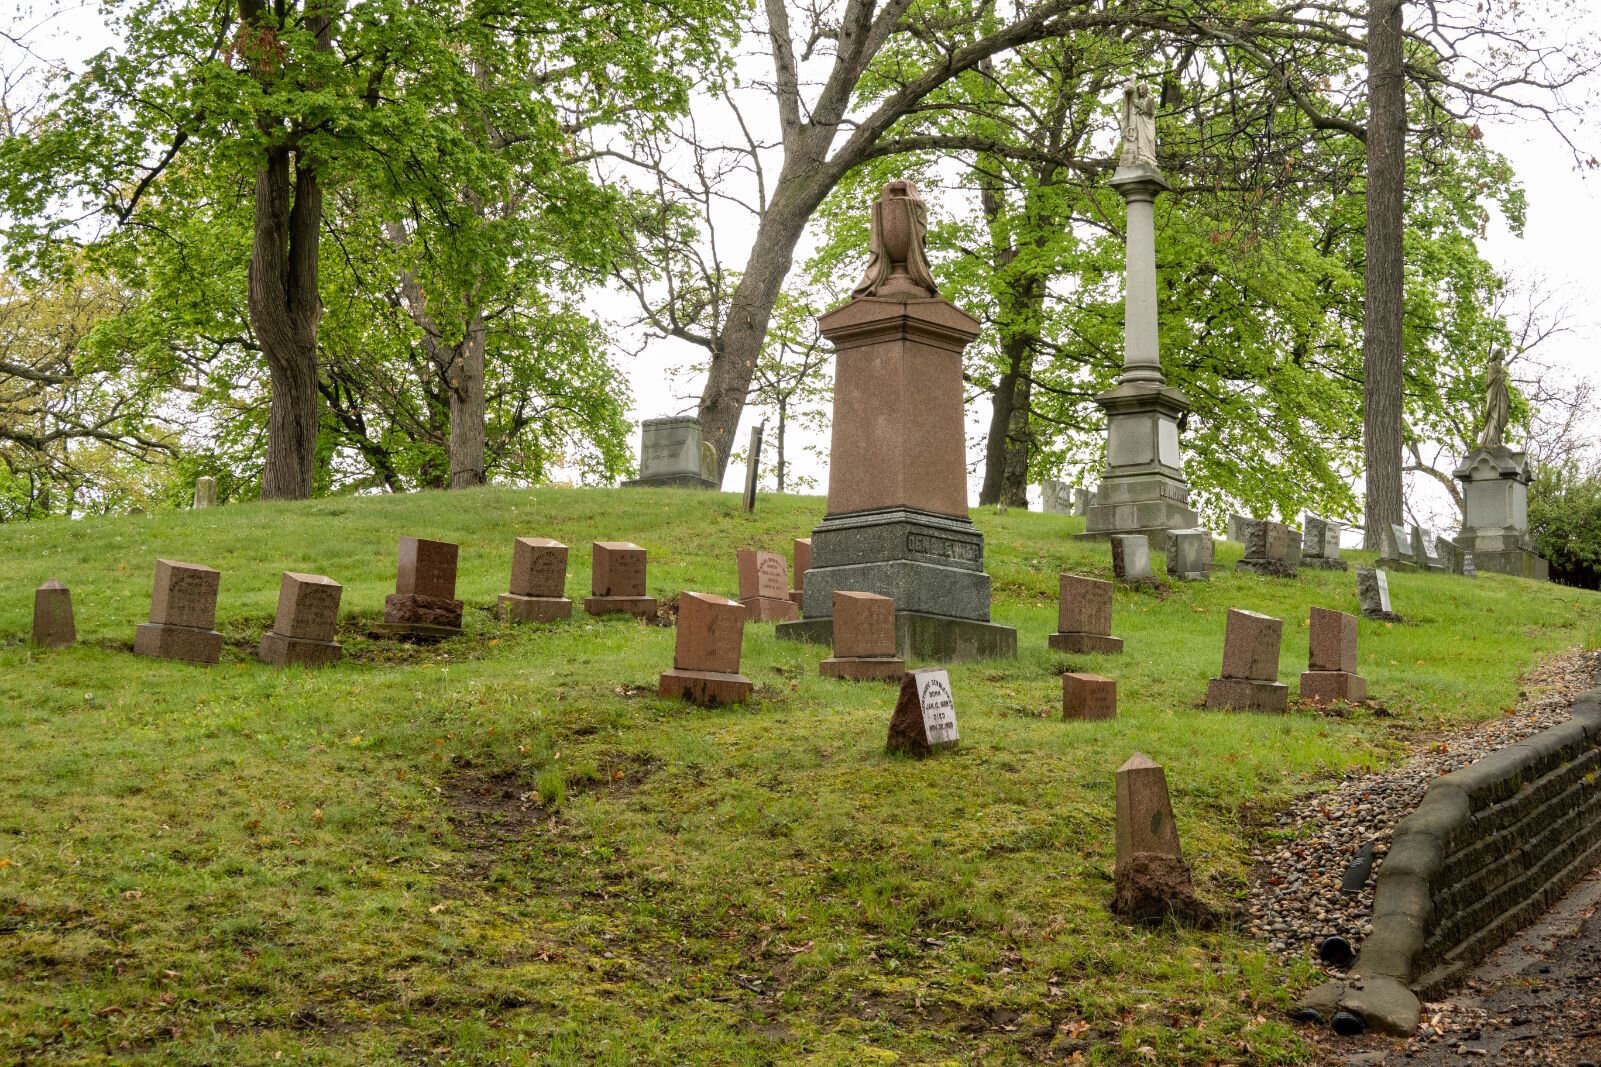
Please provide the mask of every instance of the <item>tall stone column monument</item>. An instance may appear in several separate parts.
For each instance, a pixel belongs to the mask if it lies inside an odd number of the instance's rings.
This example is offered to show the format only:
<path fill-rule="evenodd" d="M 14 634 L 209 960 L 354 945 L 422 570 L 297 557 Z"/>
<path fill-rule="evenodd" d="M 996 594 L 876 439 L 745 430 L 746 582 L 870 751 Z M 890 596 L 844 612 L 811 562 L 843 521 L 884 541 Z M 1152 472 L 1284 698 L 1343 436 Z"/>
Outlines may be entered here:
<path fill-rule="evenodd" d="M 812 559 L 805 577 L 802 620 L 778 625 L 778 636 L 824 643 L 831 641 L 834 591 L 870 592 L 894 599 L 898 653 L 915 659 L 938 660 L 1016 655 L 1016 630 L 990 623 L 990 581 L 984 569 L 984 541 L 968 514 L 961 354 L 980 331 L 980 323 L 940 296 L 925 255 L 927 209 L 911 182 L 891 181 L 873 207 L 869 265 L 851 300 L 819 318 L 820 330 L 837 351 L 827 512 L 812 536 Z"/>
<path fill-rule="evenodd" d="M 1131 82 L 1125 86 L 1121 114 L 1123 149 L 1111 183 L 1127 203 L 1126 241 L 1125 336 L 1123 371 L 1114 388 L 1094 398 L 1106 413 L 1108 441 L 1105 473 L 1086 517 L 1086 538 L 1104 538 L 1113 534 L 1141 534 L 1161 538 L 1167 530 L 1195 528 L 1199 521 L 1188 505 L 1188 487 L 1183 474 L 1179 445 L 1178 420 L 1190 409 L 1186 395 L 1165 383 L 1159 351 L 1155 256 L 1154 203 L 1158 194 L 1171 189 L 1157 165 L 1155 154 L 1155 101 L 1148 86 Z"/>
<path fill-rule="evenodd" d="M 1483 429 L 1476 446 L 1468 452 L 1453 476 L 1462 483 L 1464 508 L 1463 528 L 1457 540 L 1458 547 L 1473 555 L 1475 569 L 1546 580 L 1549 569 L 1546 561 L 1535 553 L 1528 535 L 1527 497 L 1530 478 L 1525 452 L 1512 449 L 1503 442 L 1510 413 L 1510 395 L 1501 352 L 1493 352 L 1488 372 Z"/>

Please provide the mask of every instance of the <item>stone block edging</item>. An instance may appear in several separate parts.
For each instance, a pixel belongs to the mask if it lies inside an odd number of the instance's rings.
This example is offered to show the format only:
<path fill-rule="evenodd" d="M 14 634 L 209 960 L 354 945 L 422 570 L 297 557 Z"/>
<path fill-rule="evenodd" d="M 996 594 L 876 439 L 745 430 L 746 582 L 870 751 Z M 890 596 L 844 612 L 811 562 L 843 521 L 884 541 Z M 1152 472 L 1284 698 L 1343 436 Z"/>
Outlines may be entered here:
<path fill-rule="evenodd" d="M 1436 995 L 1459 980 L 1463 972 L 1552 905 L 1601 860 L 1601 688 L 1576 698 L 1570 719 L 1485 756 L 1469 766 L 1432 780 L 1417 808 L 1396 825 L 1376 883 L 1372 929 L 1346 979 L 1327 982 L 1306 994 L 1301 1004 L 1327 1018 L 1337 1009 L 1361 1016 L 1371 1030 L 1410 1035 L 1420 1019 L 1420 997 Z"/>

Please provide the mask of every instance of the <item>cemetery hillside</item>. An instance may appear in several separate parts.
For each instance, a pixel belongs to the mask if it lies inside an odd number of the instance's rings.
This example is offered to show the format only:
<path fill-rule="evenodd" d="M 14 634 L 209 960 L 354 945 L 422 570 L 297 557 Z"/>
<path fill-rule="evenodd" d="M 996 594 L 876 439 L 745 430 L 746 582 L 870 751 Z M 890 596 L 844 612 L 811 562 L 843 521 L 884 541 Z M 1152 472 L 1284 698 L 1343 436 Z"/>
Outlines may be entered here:
<path fill-rule="evenodd" d="M 1601 595 L 1500 573 L 1391 568 L 1388 595 L 1404 621 L 1356 620 L 1365 702 L 1314 705 L 1298 701 L 1315 606 L 1360 615 L 1353 573 L 1302 567 L 1294 580 L 1235 568 L 1243 546 L 1220 540 L 1208 581 L 1170 581 L 1157 537 L 1157 583 L 1116 583 L 1111 627 L 1123 655 L 1056 651 L 1061 574 L 1112 578 L 1107 542 L 1078 541 L 1082 516 L 974 508 L 995 625 L 1016 628 L 1016 658 L 907 661 L 947 669 L 961 742 L 930 760 L 885 752 L 898 686 L 819 676 L 827 645 L 777 639 L 774 622 L 746 621 L 737 672 L 754 685 L 747 702 L 707 707 L 657 693 L 671 667 L 684 592 L 740 595 L 739 549 L 789 551 L 825 517 L 822 497 L 761 494 L 752 513 L 736 495 L 686 489 L 492 488 L 268 502 L 0 525 L 0 912 L 0 1063 L 991 1064 L 1287 1064 L 1313 1062 L 1326 1033 L 1290 1022 L 1297 1000 L 1324 981 L 1313 938 L 1361 926 L 1278 933 L 1251 925 L 1257 858 L 1309 844 L 1278 813 L 1365 771 L 1431 752 L 1448 771 L 1462 731 L 1524 716 L 1542 662 L 1601 646 Z M 1111 913 L 1118 842 L 1116 771 L 1137 752 L 1162 765 L 1196 895 L 1216 922 L 1132 924 Z M 152 574 L 160 558 L 219 570 L 217 665 L 131 655 L 136 627 L 152 621 Z M 464 604 L 460 635 L 422 644 L 379 636 L 403 535 L 459 544 L 454 593 Z M 1287 714 L 1205 709 L 1221 661 L 1230 608 L 1284 620 L 1277 680 L 1290 684 Z M 282 571 L 329 576 L 343 585 L 336 634 L 344 658 L 319 669 L 261 663 L 257 647 L 276 626 Z M 552 538 L 569 546 L 562 583 L 571 619 L 517 626 L 496 618 L 518 538 Z M 584 613 L 594 541 L 634 542 L 648 553 L 645 591 L 662 605 L 658 621 Z M 28 642 L 35 588 L 53 577 L 71 590 L 77 644 L 41 649 Z M 1116 675 L 1115 719 L 1063 721 L 1063 672 Z"/>

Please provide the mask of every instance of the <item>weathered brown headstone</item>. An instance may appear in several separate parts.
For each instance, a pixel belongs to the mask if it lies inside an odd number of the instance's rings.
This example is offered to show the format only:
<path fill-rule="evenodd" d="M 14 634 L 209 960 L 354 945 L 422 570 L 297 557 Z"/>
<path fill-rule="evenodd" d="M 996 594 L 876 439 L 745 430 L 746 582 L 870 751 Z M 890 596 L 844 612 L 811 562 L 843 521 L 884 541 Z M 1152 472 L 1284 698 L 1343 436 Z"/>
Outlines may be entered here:
<path fill-rule="evenodd" d="M 1050 648 L 1073 653 L 1101 652 L 1106 653 L 1121 653 L 1124 647 L 1121 639 L 1110 636 L 1113 598 L 1112 582 L 1063 573 L 1060 577 L 1059 632 L 1049 636 Z"/>
<path fill-rule="evenodd" d="M 838 590 L 833 593 L 833 630 L 834 656 L 820 662 L 820 675 L 858 681 L 869 680 L 895 681 L 901 679 L 905 671 L 904 660 L 897 655 L 895 603 L 892 598 L 870 593 Z"/>
<path fill-rule="evenodd" d="M 1284 711 L 1287 706 L 1287 686 L 1277 681 L 1282 635 L 1282 621 L 1262 614 L 1231 608 L 1227 617 L 1222 675 L 1209 681 L 1207 708 L 1229 708 L 1266 711 Z"/>
<path fill-rule="evenodd" d="M 953 696 L 947 671 L 940 669 L 926 669 L 907 673 L 902 680 L 896 707 L 889 726 L 887 747 L 890 752 L 924 756 L 946 749 L 955 748 L 959 742 Z"/>
<path fill-rule="evenodd" d="M 1169 917 L 1203 926 L 1215 924 L 1216 914 L 1196 898 L 1191 873 L 1182 856 L 1164 770 L 1142 753 L 1135 753 L 1116 773 L 1116 860 L 1114 872 L 1115 890 L 1111 911 L 1133 922 L 1159 924 Z"/>
<path fill-rule="evenodd" d="M 384 623 L 374 627 L 375 633 L 412 639 L 435 640 L 458 635 L 461 631 L 463 603 L 454 598 L 459 547 L 453 543 L 404 536 L 399 538 L 396 591 L 385 599 Z"/>
<path fill-rule="evenodd" d="M 282 575 L 277 611 L 272 629 L 264 634 L 258 650 L 258 658 L 269 664 L 321 666 L 337 662 L 342 656 L 341 646 L 335 642 L 338 612 L 342 591 L 341 585 L 324 576 L 285 571 Z"/>
<path fill-rule="evenodd" d="M 564 596 L 568 550 L 566 544 L 546 538 L 516 538 L 514 544 L 514 552 L 510 590 L 497 598 L 500 619 L 515 622 L 545 622 L 571 618 L 572 601 Z"/>
<path fill-rule="evenodd" d="M 799 618 L 800 609 L 790 598 L 786 560 L 782 555 L 765 551 L 742 549 L 736 552 L 740 600 L 747 608 L 749 621 L 782 621 Z"/>
<path fill-rule="evenodd" d="M 53 577 L 36 588 L 32 624 L 32 644 L 37 647 L 65 647 L 74 644 L 76 639 L 75 625 L 70 590 Z"/>
<path fill-rule="evenodd" d="M 592 542 L 592 595 L 585 600 L 585 611 L 592 615 L 627 613 L 645 619 L 655 619 L 657 612 L 657 599 L 646 594 L 647 550 L 629 542 L 598 542 Z"/>
<path fill-rule="evenodd" d="M 789 593 L 789 598 L 800 608 L 803 603 L 804 584 L 806 571 L 811 568 L 811 538 L 795 538 L 793 544 L 793 563 L 794 587 Z"/>
<path fill-rule="evenodd" d="M 139 655 L 214 664 L 219 661 L 223 637 L 214 630 L 216 603 L 221 573 L 207 566 L 159 559 L 156 564 L 150 621 L 137 627 L 133 651 Z"/>
<path fill-rule="evenodd" d="M 1066 673 L 1062 676 L 1063 686 L 1063 719 L 1103 720 L 1116 718 L 1116 680 L 1089 673 Z"/>
<path fill-rule="evenodd" d="M 1313 606 L 1310 617 L 1309 670 L 1301 675 L 1300 698 L 1314 703 L 1355 702 L 1366 697 L 1366 680 L 1356 674 L 1358 643 L 1358 619 L 1353 615 Z"/>
<path fill-rule="evenodd" d="M 753 684 L 739 672 L 746 611 L 740 603 L 717 596 L 694 592 L 680 594 L 675 639 L 674 668 L 660 676 L 659 694 L 664 697 L 676 697 L 706 706 L 728 705 L 748 700 Z"/>

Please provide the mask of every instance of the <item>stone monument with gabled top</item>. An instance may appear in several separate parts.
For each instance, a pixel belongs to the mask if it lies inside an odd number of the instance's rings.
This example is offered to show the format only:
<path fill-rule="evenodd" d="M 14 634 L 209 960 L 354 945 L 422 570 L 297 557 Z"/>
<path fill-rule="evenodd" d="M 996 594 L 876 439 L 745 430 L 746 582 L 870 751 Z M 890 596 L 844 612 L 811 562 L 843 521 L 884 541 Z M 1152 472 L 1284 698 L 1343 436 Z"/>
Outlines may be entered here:
<path fill-rule="evenodd" d="M 819 318 L 820 331 L 837 350 L 827 511 L 812 537 L 812 564 L 805 577 L 802 620 L 778 625 L 778 637 L 830 644 L 834 591 L 874 592 L 895 600 L 899 649 L 911 657 L 938 660 L 1015 656 L 1016 630 L 990 622 L 990 580 L 984 569 L 984 538 L 969 518 L 963 404 L 962 351 L 980 332 L 980 323 L 940 295 L 926 257 L 927 209 L 911 182 L 890 181 L 873 207 L 868 266 L 850 301 Z"/>

